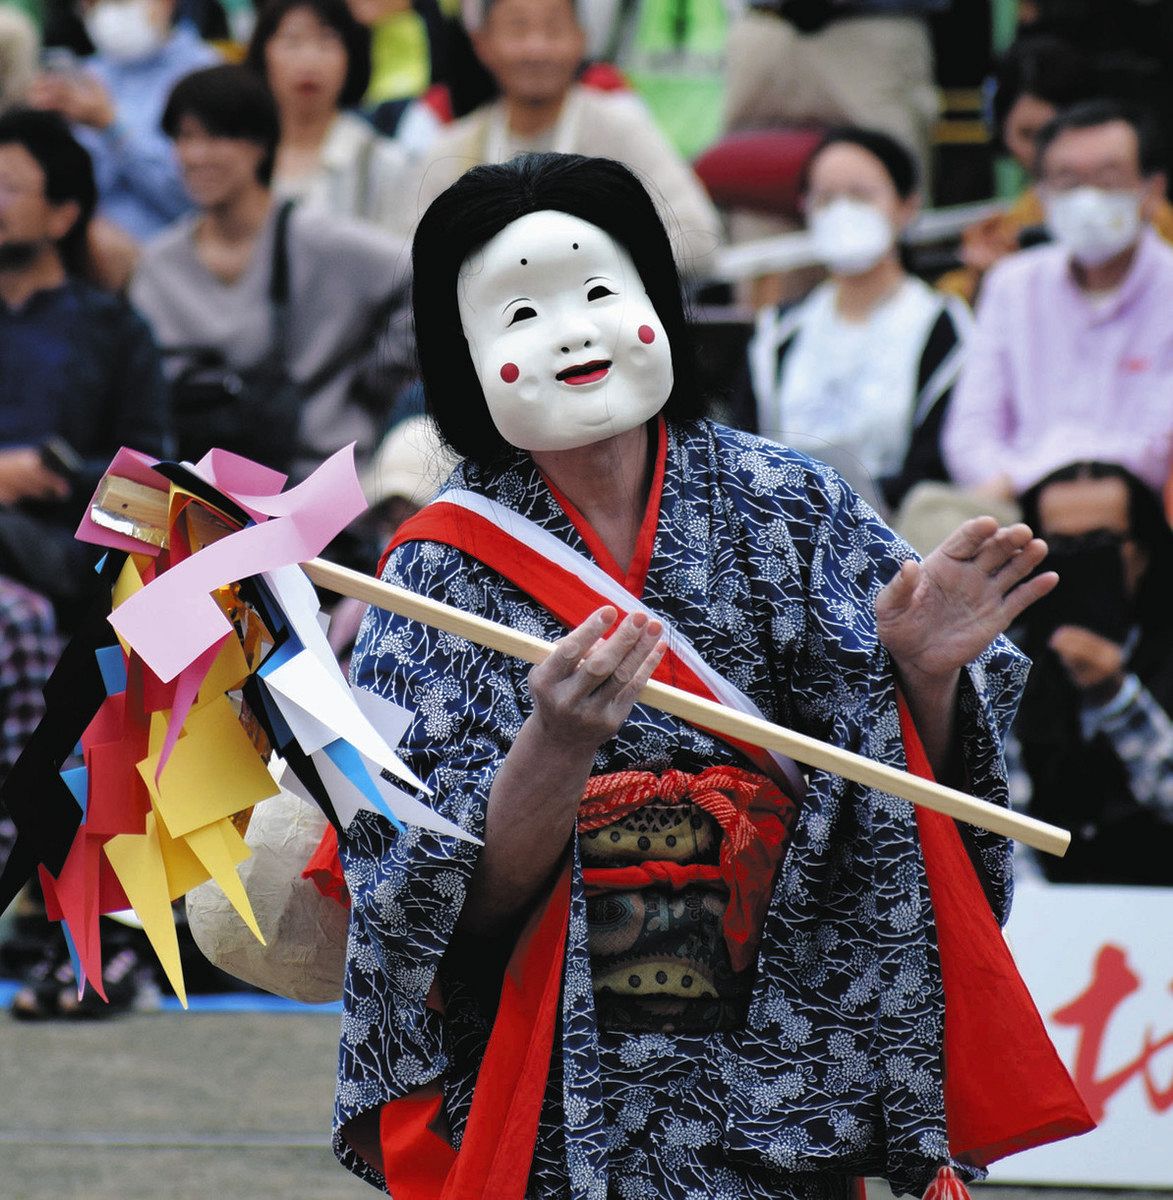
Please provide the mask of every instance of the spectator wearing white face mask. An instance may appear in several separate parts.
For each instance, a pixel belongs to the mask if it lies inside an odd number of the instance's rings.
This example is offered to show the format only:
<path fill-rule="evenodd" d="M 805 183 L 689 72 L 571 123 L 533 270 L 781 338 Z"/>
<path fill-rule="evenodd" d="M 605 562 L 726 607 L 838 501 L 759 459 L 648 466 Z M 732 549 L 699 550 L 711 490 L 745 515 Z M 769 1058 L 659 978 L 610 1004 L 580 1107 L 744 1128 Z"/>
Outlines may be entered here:
<path fill-rule="evenodd" d="M 177 0 L 82 0 L 82 16 L 96 53 L 76 70 L 44 72 L 33 82 L 27 101 L 34 107 L 56 111 L 72 123 L 74 134 L 92 156 L 99 195 L 99 214 L 139 241 L 145 241 L 191 208 L 170 145 L 158 126 L 169 91 L 182 76 L 219 60 L 185 23 L 176 23 Z"/>
<path fill-rule="evenodd" d="M 893 138 L 876 131 L 846 128 L 828 133 L 807 164 L 803 193 L 809 235 L 831 277 L 797 305 L 762 311 L 748 352 L 756 431 L 822 459 L 830 458 L 859 488 L 895 507 L 915 482 L 946 478 L 938 447 L 939 428 L 958 370 L 971 317 L 963 302 L 940 294 L 904 270 L 898 238 L 920 207 L 913 156 Z"/>
<path fill-rule="evenodd" d="M 1156 490 L 1163 486 L 1173 463 L 1173 252 L 1149 226 L 1166 190 L 1156 139 L 1146 118 L 1113 101 L 1092 101 L 1070 107 L 1042 131 L 1038 144 L 1038 188 L 1055 244 L 1024 251 L 1003 261 L 987 276 L 966 367 L 945 425 L 943 447 L 952 478 L 1000 497 L 1019 493 L 1058 466 L 1077 460 L 1109 459 L 1121 463 Z"/>

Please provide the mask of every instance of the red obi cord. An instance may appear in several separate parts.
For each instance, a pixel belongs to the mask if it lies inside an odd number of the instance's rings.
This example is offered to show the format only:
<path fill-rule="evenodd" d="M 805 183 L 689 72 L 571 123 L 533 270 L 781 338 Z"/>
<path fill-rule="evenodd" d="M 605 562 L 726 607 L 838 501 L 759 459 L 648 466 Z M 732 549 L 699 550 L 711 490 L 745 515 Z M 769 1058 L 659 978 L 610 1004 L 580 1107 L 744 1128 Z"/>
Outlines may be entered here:
<path fill-rule="evenodd" d="M 918 806 L 916 817 L 935 920 L 945 1002 L 943 1070 L 946 1118 L 951 1155 L 980 1167 L 1012 1153 L 1090 1130 L 1095 1126 L 1049 1039 L 990 908 L 954 820 Z M 478 1077 L 469 1118 L 459 1155 L 439 1132 L 443 1097 L 435 1086 L 383 1106 L 380 1123 L 384 1169 L 397 1200 L 524 1200 L 554 1039 L 570 903 L 570 868 L 568 863 L 547 901 L 533 913 L 508 963 L 496 1020 Z M 689 801 L 711 814 L 724 831 L 719 867 L 699 867 L 730 887 L 724 932 L 735 962 L 751 962 L 776 867 L 794 818 L 794 806 L 769 780 L 736 768 L 716 766 L 696 776 L 674 771 L 662 776 L 633 771 L 592 778 L 580 811 L 580 830 L 604 827 L 655 797 Z M 696 867 L 646 863 L 599 873 L 615 884 L 654 882 L 686 887 Z M 931 778 L 931 770 L 902 697 L 898 705 L 910 773 Z M 966 1194 L 961 1181 L 945 1166 L 927 1193 L 935 1200 L 958 1200 Z M 315 859 L 320 869 L 333 852 L 335 865 L 319 873 L 315 879 L 341 878 L 330 828 Z"/>
<path fill-rule="evenodd" d="M 650 772 L 624 771 L 590 778 L 577 816 L 580 833 L 606 827 L 656 798 L 670 804 L 690 803 L 710 815 L 722 830 L 719 867 L 651 862 L 620 868 L 587 868 L 582 874 L 587 891 L 636 888 L 663 883 L 677 890 L 695 882 L 720 879 L 728 888 L 729 898 L 722 927 L 733 970 L 742 971 L 754 962 L 772 892 L 775 872 L 798 810 L 771 779 L 734 766 L 716 766 L 695 775 L 672 769 L 660 776 Z"/>
<path fill-rule="evenodd" d="M 440 1140 L 435 1131 L 443 1099 L 435 1089 L 383 1106 L 380 1127 L 385 1176 L 397 1200 L 524 1200 L 554 1042 L 569 917 L 571 870 L 568 862 L 550 896 L 531 916 L 507 965 L 499 1007 L 475 1087 L 471 1110 L 459 1153 Z M 751 964 L 772 890 L 774 874 L 795 816 L 795 806 L 771 780 L 740 768 L 721 766 L 693 775 L 674 770 L 662 776 L 632 770 L 591 778 L 580 809 L 578 827 L 583 832 L 606 826 L 654 799 L 693 804 L 713 816 L 723 832 L 720 866 L 704 868 L 726 882 L 730 893 L 724 932 L 735 970 Z M 628 868 L 584 871 L 584 883 L 630 873 L 637 886 L 665 873 L 694 871 L 671 864 L 647 863 Z M 423 1155 L 431 1161 L 425 1170 L 418 1161 Z"/>

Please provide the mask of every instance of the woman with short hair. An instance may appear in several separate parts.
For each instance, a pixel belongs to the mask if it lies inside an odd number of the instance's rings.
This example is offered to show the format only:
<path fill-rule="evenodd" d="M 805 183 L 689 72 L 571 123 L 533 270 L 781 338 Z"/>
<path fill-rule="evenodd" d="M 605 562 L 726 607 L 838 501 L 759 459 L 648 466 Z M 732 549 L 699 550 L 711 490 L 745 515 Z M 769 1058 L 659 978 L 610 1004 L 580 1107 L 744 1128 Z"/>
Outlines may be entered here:
<path fill-rule="evenodd" d="M 758 433 L 828 459 L 870 497 L 895 508 L 915 482 L 947 478 L 938 445 L 941 422 L 960 368 L 972 316 L 962 301 L 940 295 L 904 268 L 899 239 L 920 208 L 916 169 L 912 154 L 885 133 L 845 127 L 828 133 L 810 157 L 801 190 L 814 251 L 831 276 L 797 304 L 762 311 L 748 350 L 754 416 L 749 420 Z"/>
<path fill-rule="evenodd" d="M 264 82 L 243 66 L 221 66 L 190 74 L 172 90 L 161 124 L 175 146 L 184 182 L 197 210 L 147 246 L 130 293 L 171 358 L 173 407 L 181 453 L 191 458 L 218 444 L 302 476 L 333 452 L 353 440 L 361 463 L 376 444 L 399 388 L 413 373 L 414 345 L 406 313 L 408 277 L 405 249 L 397 239 L 368 225 L 278 200 L 271 186 L 280 133 L 277 110 Z M 292 385 L 284 390 L 247 382 L 261 364 L 273 359 Z M 273 288 L 282 252 L 287 266 L 287 297 L 279 314 Z M 273 414 L 278 390 L 290 411 L 285 418 Z M 205 374 L 193 374 L 199 363 L 209 364 Z M 242 387 L 232 400 L 233 378 Z"/>
<path fill-rule="evenodd" d="M 371 35 L 369 29 L 355 20 L 344 0 L 274 0 L 260 11 L 245 63 L 265 79 L 276 101 L 281 127 L 273 184 L 278 195 L 296 198 L 337 215 L 361 218 L 384 224 L 399 202 L 408 157 L 397 143 L 380 135 L 356 110 L 368 87 L 371 71 Z"/>

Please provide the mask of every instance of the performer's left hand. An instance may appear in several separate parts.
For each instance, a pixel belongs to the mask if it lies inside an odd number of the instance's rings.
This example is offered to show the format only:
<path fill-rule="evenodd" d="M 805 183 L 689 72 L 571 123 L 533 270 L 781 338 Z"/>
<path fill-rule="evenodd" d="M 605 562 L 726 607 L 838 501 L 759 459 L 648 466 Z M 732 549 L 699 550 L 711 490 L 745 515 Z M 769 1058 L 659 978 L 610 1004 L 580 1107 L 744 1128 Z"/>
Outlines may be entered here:
<path fill-rule="evenodd" d="M 1053 571 L 1027 579 L 1046 556 L 1047 547 L 1024 523 L 1000 528 L 994 517 L 982 516 L 966 521 L 920 564 L 909 560 L 879 594 L 875 606 L 878 634 L 905 680 L 946 680 L 979 655 L 997 635 L 1006 630 L 1028 606 L 1051 591 L 1059 579 Z"/>

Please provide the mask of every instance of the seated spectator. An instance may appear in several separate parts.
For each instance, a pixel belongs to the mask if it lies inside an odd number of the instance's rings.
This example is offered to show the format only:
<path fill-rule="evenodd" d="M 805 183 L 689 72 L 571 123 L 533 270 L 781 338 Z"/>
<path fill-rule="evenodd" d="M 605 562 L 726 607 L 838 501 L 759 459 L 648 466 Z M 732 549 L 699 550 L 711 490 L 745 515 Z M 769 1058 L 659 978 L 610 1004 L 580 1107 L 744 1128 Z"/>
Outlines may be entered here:
<path fill-rule="evenodd" d="M 188 26 L 174 23 L 177 0 L 83 0 L 84 24 L 96 51 L 80 70 L 43 72 L 29 90 L 29 104 L 58 112 L 73 124 L 75 133 L 93 159 L 99 194 L 99 212 L 141 242 L 170 224 L 189 207 L 170 149 L 157 126 L 170 87 L 182 76 L 217 59 Z"/>
<path fill-rule="evenodd" d="M 472 35 L 477 54 L 496 80 L 501 98 L 481 107 L 442 132 L 422 165 L 418 185 L 409 189 L 403 220 L 409 229 L 434 199 L 470 167 L 487 162 L 502 162 L 524 152 L 549 150 L 615 158 L 639 173 L 656 198 L 672 237 L 678 265 L 688 275 L 702 274 L 715 251 L 720 237 L 717 214 L 698 179 L 668 143 L 638 99 L 629 93 L 603 93 L 575 83 L 585 51 L 585 37 L 572 0 L 486 0 L 483 22 Z"/>
<path fill-rule="evenodd" d="M 966 362 L 944 425 L 943 450 L 952 479 L 964 485 L 982 487 L 993 495 L 1013 496 L 1062 463 L 1095 457 L 1121 462 L 1155 489 L 1162 487 L 1170 472 L 1173 445 L 1173 331 L 1173 252 L 1148 225 L 1165 191 L 1155 140 L 1148 123 L 1119 104 L 1098 100 L 1073 107 L 1050 124 L 1039 137 L 1039 188 L 1055 244 L 1026 250 L 1003 261 L 987 277 Z"/>
<path fill-rule="evenodd" d="M 361 101 L 370 77 L 370 32 L 353 18 L 344 0 L 274 0 L 261 10 L 245 63 L 265 77 L 276 103 L 282 127 L 272 185 L 277 196 L 295 198 L 332 214 L 386 222 L 401 205 L 407 158 L 400 147 L 377 132 L 364 118 L 349 110 Z"/>
<path fill-rule="evenodd" d="M 82 281 L 88 225 L 97 199 L 93 171 L 88 155 L 57 114 L 13 108 L 0 118 L 0 776 L 8 773 L 44 709 L 41 690 L 56 660 L 58 627 L 69 628 L 92 594 L 94 551 L 75 540 L 72 533 L 99 479 L 122 444 L 155 454 L 166 454 L 164 385 L 157 353 L 146 324 L 122 301 Z M 0 948 L 0 965 L 18 966 L 7 950 L 20 943 L 20 970 L 28 985 L 13 1000 L 14 1015 L 43 1018 L 79 1006 L 60 927 L 45 920 L 35 895 L 27 900 L 10 942 Z M 129 958 L 114 956 L 104 969 L 104 983 L 116 1007 L 130 1008 L 140 996 Z M 6 859 L 13 831 L 0 827 L 0 864 Z"/>
<path fill-rule="evenodd" d="M 152 324 L 162 347 L 174 349 L 172 399 L 187 402 L 176 414 L 181 453 L 190 458 L 217 444 L 265 460 L 300 477 L 340 447 L 355 441 L 360 461 L 373 449 L 398 390 L 412 371 L 414 343 L 406 317 L 408 262 L 403 244 L 367 224 L 349 221 L 309 207 L 295 207 L 278 239 L 284 208 L 269 187 L 279 140 L 278 112 L 264 83 L 246 67 L 220 66 L 193 73 L 176 85 L 163 114 L 163 127 L 174 142 L 182 173 L 197 211 L 155 240 L 145 252 L 130 293 Z M 271 284 L 283 244 L 288 268 L 288 297 L 282 306 L 271 301 Z M 281 360 L 260 380 L 255 369 L 275 356 Z M 274 374 L 286 381 L 270 387 Z"/>
<path fill-rule="evenodd" d="M 638 4 L 614 4 L 617 29 L 593 54 L 611 54 L 679 154 L 692 161 L 720 137 L 726 90 L 725 50 L 734 8 L 725 0 L 643 0 Z M 606 5 L 595 3 L 581 16 L 598 22 Z"/>
<path fill-rule="evenodd" d="M 896 506 L 910 487 L 921 480 L 946 478 L 938 444 L 940 427 L 962 359 L 963 342 L 972 321 L 963 303 L 943 296 L 903 269 L 898 238 L 918 210 L 915 165 L 910 152 L 884 133 L 845 128 L 828 134 L 809 160 L 803 192 L 808 226 L 815 250 L 831 276 L 798 305 L 762 310 L 748 352 L 757 431 L 824 459 L 832 453 L 840 470 L 854 460 L 853 483 L 863 477 L 879 487 L 888 505 Z"/>
<path fill-rule="evenodd" d="M 992 110 L 993 132 L 1026 179 L 1034 178 L 1037 136 L 1060 110 L 1094 95 L 1092 64 L 1066 42 L 1052 36 L 1023 37 L 1009 48 L 999 62 L 993 80 Z M 972 225 L 963 234 L 961 256 L 964 266 L 939 279 L 937 286 L 973 304 L 984 273 L 999 260 L 1023 247 L 1023 235 L 1044 234 L 1045 212 L 1036 188 L 1027 188 L 1008 210 Z"/>
<path fill-rule="evenodd" d="M 439 111 L 450 98 L 447 86 L 452 70 L 450 47 L 453 21 L 446 17 L 436 0 L 346 0 L 354 18 L 371 31 L 371 79 L 362 103 L 370 121 L 382 133 L 394 137 L 412 157 L 427 151 L 443 124 Z M 438 101 L 441 94 L 445 98 L 434 108 L 426 99 Z"/>
<path fill-rule="evenodd" d="M 165 393 L 157 352 L 146 324 L 125 302 L 97 290 L 79 278 L 85 255 L 87 226 L 96 200 L 90 158 L 56 114 L 14 109 L 0 119 L 0 571 L 53 598 L 62 614 L 88 592 L 90 550 L 74 540 L 73 529 L 114 452 L 123 444 L 157 455 L 167 450 Z"/>
<path fill-rule="evenodd" d="M 726 53 L 727 73 L 726 128 L 731 132 L 784 125 L 860 125 L 881 130 L 904 144 L 916 157 L 922 178 L 928 178 L 930 131 L 939 111 L 928 17 L 951 7 L 948 0 L 752 0 L 731 30 Z"/>
<path fill-rule="evenodd" d="M 432 76 L 431 65 L 429 17 L 440 18 L 434 3 L 422 14 L 411 0 L 347 0 L 354 19 L 370 30 L 372 71 L 364 99 L 365 105 L 372 108 L 384 103 L 407 100 L 421 96 L 430 84 Z"/>
<path fill-rule="evenodd" d="M 1008 752 L 1008 761 L 1020 760 L 1018 780 L 1033 815 L 1071 829 L 1074 838 L 1066 857 L 1038 856 L 1045 875 L 1054 881 L 1169 885 L 1173 880 L 1173 661 L 1173 534 L 1164 518 L 1157 494 L 1124 468 L 1101 462 L 1083 462 L 1061 468 L 1041 481 L 1022 498 L 1024 518 L 1050 545 L 1046 566 L 1060 572 L 1060 586 L 1025 617 L 1019 638 L 1035 662 L 1013 730 L 1017 753 Z"/>

